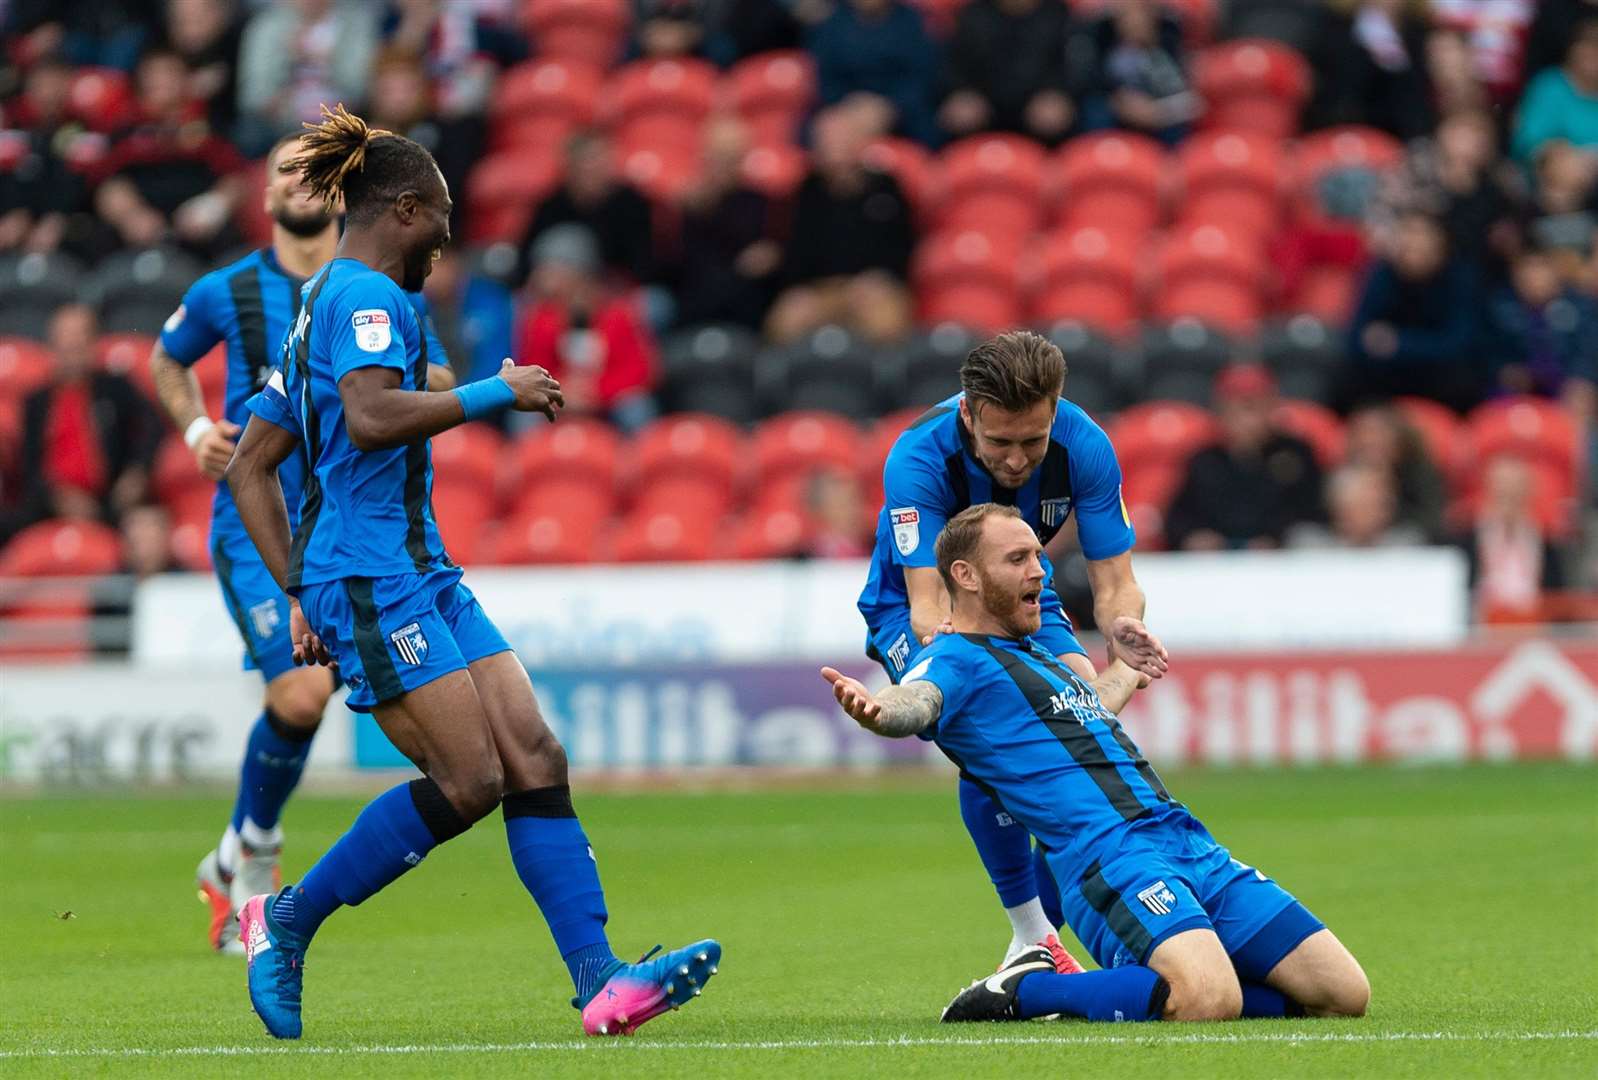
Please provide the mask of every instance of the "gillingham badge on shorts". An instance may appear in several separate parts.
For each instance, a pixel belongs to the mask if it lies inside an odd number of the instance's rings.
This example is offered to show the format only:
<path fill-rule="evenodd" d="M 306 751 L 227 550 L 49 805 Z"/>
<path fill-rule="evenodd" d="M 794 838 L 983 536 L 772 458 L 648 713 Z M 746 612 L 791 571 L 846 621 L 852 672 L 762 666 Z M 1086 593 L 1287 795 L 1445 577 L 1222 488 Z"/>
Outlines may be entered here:
<path fill-rule="evenodd" d="M 391 634 L 391 641 L 403 661 L 414 666 L 419 666 L 426 658 L 429 647 L 427 640 L 418 623 L 412 623 Z"/>

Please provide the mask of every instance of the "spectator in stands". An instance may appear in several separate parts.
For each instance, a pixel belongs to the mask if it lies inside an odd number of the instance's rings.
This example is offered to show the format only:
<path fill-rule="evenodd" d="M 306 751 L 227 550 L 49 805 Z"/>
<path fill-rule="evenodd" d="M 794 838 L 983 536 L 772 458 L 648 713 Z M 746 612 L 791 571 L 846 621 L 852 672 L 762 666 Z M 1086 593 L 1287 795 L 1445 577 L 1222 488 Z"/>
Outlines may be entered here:
<path fill-rule="evenodd" d="M 1559 140 L 1544 144 L 1537 157 L 1535 183 L 1531 201 L 1525 208 L 1523 231 L 1527 244 L 1551 253 L 1567 280 L 1580 276 L 1582 265 L 1595 249 L 1594 238 L 1598 231 L 1598 156 Z"/>
<path fill-rule="evenodd" d="M 1186 474 L 1168 510 L 1165 533 L 1172 548 L 1187 550 L 1260 549 L 1280 547 L 1292 525 L 1320 520 L 1321 474 L 1311 449 L 1305 442 L 1276 428 L 1270 417 L 1278 397 L 1273 379 L 1262 367 L 1236 364 L 1218 375 L 1214 392 L 1222 433 L 1218 444 L 1198 450 L 1188 462 Z"/>
<path fill-rule="evenodd" d="M 171 520 L 168 511 L 159 505 L 146 504 L 132 507 L 122 515 L 120 526 L 122 541 L 123 572 L 133 577 L 137 583 L 159 574 L 182 570 L 173 553 Z"/>
<path fill-rule="evenodd" d="M 1077 121 L 1076 91 L 1067 66 L 1072 22 L 1066 5 L 1040 0 L 974 0 L 961 8 L 946 56 L 944 98 L 937 117 L 944 131 L 954 138 L 993 129 L 1026 134 L 1052 145 L 1063 139 Z"/>
<path fill-rule="evenodd" d="M 1547 253 L 1533 249 L 1522 254 L 1515 262 L 1511 284 L 1500 289 L 1489 308 L 1495 388 L 1501 392 L 1560 396 L 1570 377 L 1590 377 L 1598 362 L 1598 301 L 1562 281 L 1558 265 Z"/>
<path fill-rule="evenodd" d="M 1491 111 L 1493 103 L 1486 87 L 1478 76 L 1469 40 L 1459 30 L 1434 30 L 1427 40 L 1427 70 L 1430 77 L 1434 107 L 1438 117 L 1446 117 L 1460 111 Z"/>
<path fill-rule="evenodd" d="M 80 174 L 72 168 L 68 155 L 70 146 L 81 134 L 81 126 L 70 121 L 66 108 L 73 71 L 60 61 L 49 58 L 37 62 L 27 73 L 22 97 L 15 107 L 13 136 L 22 141 L 14 165 L 0 172 L 0 250 L 56 251 L 66 241 L 75 217 L 85 204 L 86 187 Z"/>
<path fill-rule="evenodd" d="M 207 127 L 203 105 L 189 96 L 186 64 L 175 52 L 155 48 L 142 57 L 135 75 L 139 120 L 117 137 L 97 172 L 103 179 L 95 193 L 95 205 L 102 219 L 113 227 L 124 244 L 142 248 L 172 240 L 206 258 L 215 258 L 240 241 L 231 219 L 243 191 L 237 173 L 245 164 L 234 147 Z"/>
<path fill-rule="evenodd" d="M 167 0 L 165 23 L 166 44 L 182 58 L 187 68 L 189 96 L 206 104 L 208 120 L 213 131 L 226 135 L 233 133 L 237 119 L 237 88 L 239 53 L 244 25 L 230 0 Z"/>
<path fill-rule="evenodd" d="M 1093 23 L 1092 37 L 1096 61 L 1091 100 L 1085 105 L 1087 128 L 1117 127 L 1145 133 L 1172 145 L 1182 139 L 1203 106 L 1188 77 L 1180 22 L 1154 0 L 1119 0 L 1114 9 Z"/>
<path fill-rule="evenodd" d="M 1574 36 L 1578 23 L 1598 15 L 1598 0 L 1540 0 L 1526 46 L 1526 59 L 1525 70 L 1532 78 L 1545 69 L 1561 63 Z"/>
<path fill-rule="evenodd" d="M 1537 74 L 1527 87 L 1517 117 L 1512 146 L 1515 158 L 1527 166 L 1535 161 L 1539 150 L 1550 141 L 1563 141 L 1582 149 L 1598 149 L 1598 16 L 1579 22 L 1570 41 L 1563 65 Z"/>
<path fill-rule="evenodd" d="M 286 0 L 259 8 L 245 28 L 241 46 L 239 76 L 239 107 L 242 115 L 237 138 L 243 152 L 253 155 L 264 153 L 278 136 L 297 128 L 302 121 L 318 119 L 320 106 L 342 102 L 353 109 L 365 102 L 368 77 L 377 43 L 377 18 L 382 11 L 378 4 L 359 0 Z"/>
<path fill-rule="evenodd" d="M 776 301 L 767 324 L 769 336 L 780 342 L 792 341 L 822 324 L 840 323 L 877 342 L 901 339 L 911 326 L 911 299 L 905 284 L 914 237 L 909 206 L 895 179 L 868 167 L 863 158 L 871 132 L 861 112 L 846 106 L 823 111 L 814 125 L 812 169 L 798 191 L 781 276 L 786 286 Z"/>
<path fill-rule="evenodd" d="M 737 60 L 762 52 L 800 47 L 802 38 L 801 21 L 806 19 L 808 12 L 805 3 L 788 4 L 781 0 L 730 0 L 722 8 L 710 35 L 708 51 L 712 59 L 723 65 L 729 65 Z"/>
<path fill-rule="evenodd" d="M 899 0 L 839 0 L 829 16 L 809 29 L 804 43 L 817 62 L 819 99 L 823 106 L 835 105 L 858 93 L 878 97 L 892 107 L 894 133 L 933 146 L 940 140 L 933 113 L 939 58 L 917 9 Z"/>
<path fill-rule="evenodd" d="M 1478 619 L 1536 618 L 1542 592 L 1562 588 L 1565 580 L 1558 550 L 1552 545 L 1535 511 L 1535 473 L 1527 462 L 1512 455 L 1498 455 L 1488 462 L 1484 473 L 1481 503 L 1472 530 L 1463 543 L 1470 562 L 1470 574 Z"/>
<path fill-rule="evenodd" d="M 766 197 L 743 182 L 741 169 L 749 144 L 742 126 L 730 118 L 713 121 L 705 132 L 703 174 L 698 184 L 686 195 L 681 206 L 678 251 L 673 275 L 680 323 L 686 326 L 709 322 L 729 322 L 758 329 L 770 304 L 770 280 L 781 259 L 781 250 L 771 238 L 771 211 Z"/>
<path fill-rule="evenodd" d="M 1434 26 L 1456 33 L 1468 48 L 1472 68 L 1490 96 L 1492 104 L 1499 107 L 1508 106 L 1524 82 L 1524 45 L 1539 0 L 1430 0 L 1429 7 Z"/>
<path fill-rule="evenodd" d="M 1350 413 L 1346 427 L 1345 464 L 1379 471 L 1387 477 L 1396 501 L 1394 515 L 1397 524 L 1416 531 L 1423 537 L 1435 541 L 1443 538 L 1445 513 L 1448 497 L 1446 483 L 1437 463 L 1433 462 L 1421 435 L 1392 403 L 1364 404 Z"/>
<path fill-rule="evenodd" d="M 159 25 L 161 0 L 11 0 L 0 8 L 0 39 L 15 47 L 24 62 L 55 55 L 71 65 L 107 66 L 129 71 Z"/>
<path fill-rule="evenodd" d="M 1412 394 L 1433 398 L 1462 411 L 1480 401 L 1482 378 L 1475 347 L 1480 329 L 1478 281 L 1475 269 L 1449 253 L 1447 237 L 1440 222 L 1425 213 L 1408 212 L 1400 217 L 1387 240 L 1385 256 L 1376 262 L 1366 279 L 1350 327 L 1349 350 L 1351 361 L 1343 397 L 1345 401 Z"/>
<path fill-rule="evenodd" d="M 862 558 L 870 553 L 871 522 L 866 518 L 859 482 L 854 474 L 837 468 L 819 469 L 809 477 L 805 491 L 806 512 L 812 526 L 806 552 L 815 558 Z"/>
<path fill-rule="evenodd" d="M 632 51 L 636 56 L 651 59 L 674 59 L 704 56 L 707 45 L 704 5 L 696 0 L 635 0 L 636 15 Z"/>
<path fill-rule="evenodd" d="M 1337 469 L 1327 478 L 1325 498 L 1329 517 L 1329 524 L 1305 523 L 1294 526 L 1288 533 L 1288 546 L 1303 548 L 1362 549 L 1388 547 L 1416 546 L 1426 543 L 1426 533 L 1414 526 L 1401 523 L 1397 518 L 1397 498 L 1391 476 L 1379 467 L 1350 464 Z"/>
<path fill-rule="evenodd" d="M 498 371 L 504 358 L 514 353 L 515 319 L 514 295 L 507 281 L 513 276 L 517 257 L 510 243 L 492 245 L 478 258 L 469 261 L 458 249 L 447 247 L 423 288 L 430 303 L 435 325 L 460 383 L 491 377 Z"/>
<path fill-rule="evenodd" d="M 605 270 L 617 284 L 634 285 L 656 281 L 657 271 L 652 210 L 646 197 L 617 175 L 609 141 L 598 131 L 581 131 L 566 142 L 564 183 L 539 205 L 519 247 L 524 259 L 530 256 L 533 244 L 546 230 L 561 224 L 581 224 L 597 237 Z M 528 262 L 521 276 L 526 277 Z"/>
<path fill-rule="evenodd" d="M 532 245 L 532 302 L 518 326 L 517 363 L 542 365 L 561 383 L 567 412 L 602 416 L 626 431 L 636 430 L 658 415 L 651 393 L 657 379 L 656 347 L 651 334 L 631 303 L 604 287 L 599 245 L 591 232 L 581 225 L 564 224 L 549 229 Z"/>
<path fill-rule="evenodd" d="M 21 475 L 28 486 L 24 498 L 30 521 L 56 517 L 115 521 L 122 512 L 147 500 L 151 468 L 163 427 L 151 404 L 123 376 L 95 369 L 96 316 L 87 305 L 69 303 L 55 312 L 49 326 L 49 343 L 56 362 L 51 382 L 24 400 Z"/>
<path fill-rule="evenodd" d="M 1316 92 L 1306 118 L 1309 126 L 1322 127 L 1337 124 L 1363 124 L 1379 128 L 1407 141 L 1431 131 L 1434 121 L 1426 70 L 1426 36 L 1428 21 L 1424 5 L 1404 0 L 1362 0 L 1354 4 L 1328 4 L 1323 7 L 1324 26 L 1311 59 L 1316 72 Z"/>
<path fill-rule="evenodd" d="M 1410 147 L 1398 202 L 1404 207 L 1435 214 L 1441 219 L 1453 253 L 1496 277 L 1514 248 L 1517 236 L 1515 216 L 1523 200 L 1524 189 L 1513 167 L 1499 159 L 1497 133 L 1490 115 L 1479 111 L 1462 111 L 1442 120 L 1433 138 L 1418 141 Z"/>

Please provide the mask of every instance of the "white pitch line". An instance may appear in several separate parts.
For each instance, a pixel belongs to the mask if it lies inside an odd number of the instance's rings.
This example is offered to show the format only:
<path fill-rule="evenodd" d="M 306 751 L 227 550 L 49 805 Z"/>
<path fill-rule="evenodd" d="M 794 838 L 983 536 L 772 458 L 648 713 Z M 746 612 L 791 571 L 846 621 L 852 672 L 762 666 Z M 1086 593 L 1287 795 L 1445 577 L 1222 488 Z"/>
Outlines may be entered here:
<path fill-rule="evenodd" d="M 284 1055 L 340 1056 L 575 1051 L 612 1053 L 611 1046 L 641 1052 L 653 1050 L 718 1051 L 941 1047 L 1036 1046 L 1196 1045 L 1430 1042 L 1522 1042 L 1558 1040 L 1598 1040 L 1598 1030 L 1566 1030 L 1562 1031 L 1459 1033 L 1447 1031 L 1367 1033 L 1360 1032 L 1290 1033 L 1195 1033 L 1170 1036 L 1098 1035 L 1055 1037 L 1000 1036 L 901 1037 L 891 1038 L 655 1042 L 633 1039 L 469 1044 L 465 1043 L 334 1046 L 269 1044 L 228 1046 L 198 1046 L 167 1048 L 45 1048 L 0 1050 L 0 1060 L 19 1059 L 174 1057 L 238 1057 Z"/>

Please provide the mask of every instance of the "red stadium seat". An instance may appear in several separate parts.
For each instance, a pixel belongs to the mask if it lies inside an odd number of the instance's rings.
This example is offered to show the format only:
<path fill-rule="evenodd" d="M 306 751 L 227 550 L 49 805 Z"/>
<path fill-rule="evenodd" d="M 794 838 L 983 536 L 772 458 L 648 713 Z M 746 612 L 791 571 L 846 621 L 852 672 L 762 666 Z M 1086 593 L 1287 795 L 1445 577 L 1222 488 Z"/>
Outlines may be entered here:
<path fill-rule="evenodd" d="M 1210 412 L 1196 405 L 1170 401 L 1152 401 L 1122 411 L 1109 426 L 1109 433 L 1119 459 L 1127 473 L 1150 466 L 1182 466 L 1194 451 L 1214 440 L 1219 432 L 1217 421 Z"/>
<path fill-rule="evenodd" d="M 489 499 L 492 507 L 496 496 L 497 481 L 501 471 L 500 462 L 504 452 L 504 440 L 497 430 L 486 424 L 469 423 L 444 431 L 430 440 L 435 492 L 444 487 L 468 489 Z"/>
<path fill-rule="evenodd" d="M 436 479 L 432 494 L 432 507 L 441 538 L 447 551 L 456 563 L 466 566 L 475 562 L 484 537 L 485 527 L 494 519 L 494 503 L 491 491 L 480 491 L 467 486 L 439 484 Z"/>
<path fill-rule="evenodd" d="M 1280 304 L 1283 314 L 1307 314 L 1332 325 L 1345 325 L 1352 315 L 1361 283 L 1361 272 L 1342 266 L 1326 264 L 1313 266 L 1307 269 L 1290 295 Z"/>
<path fill-rule="evenodd" d="M 775 203 L 791 199 L 805 176 L 809 166 L 808 157 L 802 149 L 791 145 L 756 145 L 747 153 L 742 164 L 743 180 Z"/>
<path fill-rule="evenodd" d="M 671 510 L 690 511 L 697 515 L 719 520 L 733 507 L 733 491 L 716 476 L 707 474 L 695 475 L 683 474 L 658 479 L 638 490 L 634 505 L 634 512 L 646 510 Z"/>
<path fill-rule="evenodd" d="M 1186 465 L 1184 461 L 1175 463 L 1150 463 L 1123 469 L 1122 499 L 1137 534 L 1137 545 L 1140 550 L 1160 550 L 1165 546 L 1163 533 L 1165 517 L 1170 503 L 1186 476 Z"/>
<path fill-rule="evenodd" d="M 1158 283 L 1149 313 L 1161 321 L 1189 316 L 1237 335 L 1253 334 L 1263 313 L 1261 297 L 1265 273 L 1263 254 L 1257 247 L 1212 224 L 1174 232 L 1156 254 L 1155 264 Z"/>
<path fill-rule="evenodd" d="M 631 184 L 657 203 L 674 204 L 693 187 L 699 176 L 702 158 L 700 146 L 702 128 L 696 121 L 681 122 L 675 119 L 664 125 L 655 122 L 635 143 L 633 131 L 619 142 L 617 154 L 620 171 Z"/>
<path fill-rule="evenodd" d="M 1046 153 L 1039 144 L 1018 135 L 984 134 L 963 139 L 947 147 L 941 154 L 945 193 L 943 227 L 950 230 L 973 229 L 989 234 L 1030 235 L 1043 223 L 1046 181 Z"/>
<path fill-rule="evenodd" d="M 757 146 L 792 144 L 797 139 L 799 126 L 815 97 L 816 75 L 814 60 L 802 50 L 778 50 L 751 55 L 734 65 L 724 77 L 725 93 Z"/>
<path fill-rule="evenodd" d="M 1272 420 L 1279 428 L 1305 441 L 1314 451 L 1317 461 L 1323 470 L 1331 470 L 1343 461 L 1345 449 L 1345 425 L 1335 412 L 1315 402 L 1285 398 L 1279 402 L 1273 412 Z"/>
<path fill-rule="evenodd" d="M 620 132 L 662 116 L 698 125 L 708 117 L 716 101 L 717 74 L 713 65 L 701 60 L 643 59 L 627 64 L 611 75 L 605 84 L 600 103 L 600 122 Z"/>
<path fill-rule="evenodd" d="M 1177 153 L 1182 185 L 1181 219 L 1197 223 L 1229 223 L 1248 230 L 1265 239 L 1275 232 L 1280 222 L 1286 158 L 1279 140 L 1253 133 L 1233 131 L 1207 131 L 1191 136 Z"/>
<path fill-rule="evenodd" d="M 537 148 L 547 153 L 558 154 L 565 138 L 577 129 L 592 124 L 603 79 L 603 71 L 589 64 L 560 58 L 546 58 L 517 65 L 504 72 L 497 81 L 489 109 L 492 148 L 501 149 L 513 146 Z"/>
<path fill-rule="evenodd" d="M 1424 443 L 1430 458 L 1451 485 L 1457 483 L 1470 455 L 1465 425 L 1451 409 L 1433 400 L 1415 397 L 1399 397 L 1394 402 L 1408 424 L 1415 429 Z"/>
<path fill-rule="evenodd" d="M 744 477 L 747 462 L 744 438 L 736 426 L 718 417 L 694 414 L 678 414 L 657 420 L 635 436 L 629 448 L 632 459 L 630 486 L 636 491 L 678 476 L 694 476 L 713 480 L 729 491 L 737 489 Z"/>
<path fill-rule="evenodd" d="M 529 32 L 540 57 L 565 59 L 606 69 L 617 61 L 625 44 L 631 15 L 631 7 L 627 0 L 524 0 L 522 7 L 523 24 Z"/>
<path fill-rule="evenodd" d="M 216 484 L 200 472 L 193 455 L 179 434 L 173 433 L 163 440 L 155 460 L 151 482 L 152 492 L 162 503 L 175 508 L 183 498 L 197 491 L 205 492 L 208 498 Z"/>
<path fill-rule="evenodd" d="M 482 552 L 483 562 L 489 565 L 559 564 L 578 564 L 591 562 L 596 558 L 602 517 L 589 517 L 562 513 L 558 506 L 546 510 L 517 516 L 499 528 Z"/>
<path fill-rule="evenodd" d="M 1366 170 L 1377 174 L 1393 171 L 1402 165 L 1405 154 L 1403 144 L 1391 135 L 1373 128 L 1351 125 L 1322 130 L 1299 140 L 1296 150 L 1293 174 L 1299 213 L 1311 219 L 1322 217 L 1318 187 L 1328 175 L 1343 170 Z"/>
<path fill-rule="evenodd" d="M 67 109 L 69 114 L 95 131 L 106 133 L 113 132 L 130 121 L 137 111 L 133 90 L 128 76 L 120 70 L 107 67 L 81 67 L 74 72 L 68 92 Z"/>
<path fill-rule="evenodd" d="M 792 507 L 774 506 L 753 511 L 740 518 L 731 530 L 725 553 L 731 558 L 741 560 L 768 560 L 792 557 L 803 553 L 807 548 L 810 528 L 806 516 Z"/>
<path fill-rule="evenodd" d="M 601 487 L 590 483 L 580 474 L 566 475 L 546 475 L 517 488 L 511 501 L 510 518 L 513 522 L 525 518 L 551 515 L 573 523 L 586 523 L 593 529 L 615 513 L 617 500 L 615 490 L 608 482 Z"/>
<path fill-rule="evenodd" d="M 1030 311 L 1034 322 L 1078 321 L 1112 335 L 1125 335 L 1135 328 L 1139 312 L 1137 251 L 1119 235 L 1091 226 L 1064 229 L 1047 238 L 1042 250 L 1040 286 Z"/>
<path fill-rule="evenodd" d="M 1014 253 L 1000 249 L 987 235 L 972 231 L 935 234 L 917 245 L 912 268 L 922 321 L 931 324 L 951 322 L 983 330 L 1001 330 L 1021 320 L 1020 279 Z"/>
<path fill-rule="evenodd" d="M 466 181 L 467 239 L 474 243 L 491 243 L 498 240 L 516 240 L 522 235 L 539 201 L 558 184 L 560 165 L 557 157 L 537 148 L 525 149 L 518 147 L 489 155 L 474 166 Z"/>
<path fill-rule="evenodd" d="M 862 445 L 861 431 L 851 421 L 829 413 L 808 411 L 783 414 L 761 424 L 754 433 L 752 450 L 758 486 L 765 489 L 786 477 L 806 475 L 818 467 L 836 467 L 852 473 L 859 469 Z"/>
<path fill-rule="evenodd" d="M 1536 397 L 1519 396 L 1490 402 L 1474 409 L 1465 420 L 1476 459 L 1481 463 L 1499 454 L 1513 454 L 1547 466 L 1556 473 L 1563 491 L 1573 494 L 1580 461 L 1577 429 L 1570 415 L 1555 403 Z M 1480 468 L 1472 470 L 1479 476 Z"/>
<path fill-rule="evenodd" d="M 1297 133 L 1299 114 L 1312 88 L 1311 69 L 1303 56 L 1290 46 L 1266 39 L 1243 39 L 1212 46 L 1199 53 L 1194 66 L 1196 88 L 1206 101 L 1205 126 L 1252 131 L 1278 139 Z"/>
<path fill-rule="evenodd" d="M 0 397 L 19 400 L 50 379 L 53 367 L 53 355 L 47 347 L 29 338 L 6 336 L 0 336 Z"/>
<path fill-rule="evenodd" d="M 1069 140 L 1054 158 L 1062 191 L 1059 216 L 1063 223 L 1098 226 L 1136 236 L 1144 235 L 1161 221 L 1168 156 L 1161 144 L 1146 136 L 1117 132 L 1087 135 Z"/>
<path fill-rule="evenodd" d="M 869 165 L 894 177 L 919 220 L 927 224 L 935 218 L 943 196 L 942 176 L 938 162 L 920 145 L 908 139 L 880 139 L 868 147 L 865 156 Z"/>
<path fill-rule="evenodd" d="M 540 427 L 516 440 L 512 453 L 506 457 L 505 485 L 516 492 L 554 481 L 571 481 L 610 496 L 617 486 L 622 440 L 612 427 L 600 421 L 570 416 L 552 425 Z"/>
<path fill-rule="evenodd" d="M 693 513 L 670 509 L 645 509 L 628 516 L 614 526 L 610 554 L 615 561 L 623 563 L 656 562 L 690 562 L 703 561 L 712 557 L 721 522 L 696 517 Z"/>
<path fill-rule="evenodd" d="M 122 376 L 134 384 L 152 402 L 157 400 L 156 389 L 149 362 L 156 338 L 150 335 L 135 333 L 103 334 L 96 342 L 97 362 L 102 369 Z M 202 377 L 209 357 L 195 366 L 196 377 Z M 202 378 L 202 393 L 206 389 Z M 225 382 L 225 367 L 222 374 Z"/>
<path fill-rule="evenodd" d="M 0 552 L 0 577 L 69 576 L 103 575 L 117 572 L 121 563 L 121 544 L 117 533 L 113 529 L 95 522 L 62 520 L 49 520 L 31 526 L 18 533 Z"/>
<path fill-rule="evenodd" d="M 173 557 L 183 569 L 193 572 L 207 572 L 213 569 L 209 541 L 209 514 L 203 517 L 173 518 L 171 541 Z"/>

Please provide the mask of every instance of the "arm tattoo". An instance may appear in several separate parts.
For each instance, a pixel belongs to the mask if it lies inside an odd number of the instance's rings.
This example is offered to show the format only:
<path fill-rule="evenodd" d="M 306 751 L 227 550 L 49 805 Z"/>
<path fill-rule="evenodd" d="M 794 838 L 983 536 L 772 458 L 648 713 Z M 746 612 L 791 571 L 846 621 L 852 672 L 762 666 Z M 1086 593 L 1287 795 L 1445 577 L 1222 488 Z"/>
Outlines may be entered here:
<path fill-rule="evenodd" d="M 874 727 L 878 733 L 888 737 L 906 737 L 922 731 L 936 722 L 940 715 L 943 703 L 942 693 L 936 685 L 921 680 L 905 685 L 888 687 L 876 696 L 882 710 Z"/>

